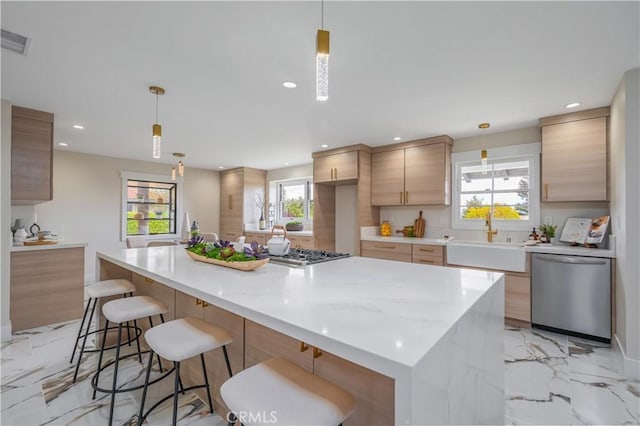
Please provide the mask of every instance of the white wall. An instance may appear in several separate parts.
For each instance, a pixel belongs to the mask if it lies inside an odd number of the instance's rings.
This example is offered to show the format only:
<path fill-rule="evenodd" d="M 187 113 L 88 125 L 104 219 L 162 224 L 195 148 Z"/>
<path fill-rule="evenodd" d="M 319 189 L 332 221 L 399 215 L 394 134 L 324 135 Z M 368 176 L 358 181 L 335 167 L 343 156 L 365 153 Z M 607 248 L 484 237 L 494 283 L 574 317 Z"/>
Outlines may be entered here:
<path fill-rule="evenodd" d="M 401 230 L 403 226 L 412 225 L 418 214 L 421 209 L 426 220 L 426 236 L 432 238 L 440 238 L 445 235 L 453 236 L 458 239 L 473 240 L 482 240 L 486 238 L 484 231 L 451 229 L 451 208 L 447 206 L 400 206 L 398 207 L 381 207 L 380 220 L 389 220 L 392 224 L 394 230 Z M 491 154 L 490 149 L 499 147 L 522 144 L 537 143 L 541 142 L 541 133 L 537 126 L 510 131 L 464 138 L 455 140 L 451 152 L 464 152 L 485 149 L 489 149 L 489 157 Z M 579 203 L 557 202 L 555 203 L 541 203 L 541 209 L 540 218 L 542 223 L 546 217 L 551 217 L 551 223 L 558 225 L 557 236 L 561 235 L 562 229 L 567 217 L 580 217 L 591 218 L 609 214 L 609 202 L 585 202 Z M 505 241 L 506 237 L 510 236 L 513 242 L 526 240 L 530 231 L 522 232 L 514 231 L 500 232 L 493 238 L 497 241 Z"/>
<path fill-rule="evenodd" d="M 638 170 L 640 162 L 640 132 L 638 118 L 640 114 L 640 69 L 635 69 L 625 73 L 613 98 L 611 108 L 610 134 L 611 152 L 611 210 L 613 231 L 616 235 L 616 335 L 625 359 L 625 373 L 630 376 L 640 378 L 640 279 L 640 222 L 638 218 L 640 210 L 640 175 Z"/>
<path fill-rule="evenodd" d="M 11 104 L 5 100 L 1 100 L 1 124 L 0 175 L 0 318 L 1 332 L 0 336 L 1 340 L 5 340 L 11 337 L 11 328 L 9 311 L 10 289 L 9 281 L 10 277 L 10 259 L 9 248 L 11 244 L 12 236 L 10 230 L 11 224 L 11 209 L 10 205 L 11 183 Z"/>
<path fill-rule="evenodd" d="M 89 281 L 94 278 L 96 250 L 110 250 L 124 248 L 125 244 L 120 238 L 121 196 L 121 171 L 161 174 L 169 177 L 170 165 L 163 164 L 76 153 L 59 150 L 54 152 L 53 181 L 54 195 L 52 201 L 34 206 L 13 206 L 12 211 L 12 220 L 18 217 L 23 218 L 28 227 L 33 221 L 35 212 L 38 217 L 38 222 L 42 229 L 56 227 L 66 241 L 84 241 L 89 243 L 85 253 L 85 275 Z M 183 191 L 184 210 L 188 212 L 191 220 L 198 220 L 201 232 L 219 232 L 219 173 L 215 171 L 190 168 L 187 163 L 184 180 Z M 179 226 L 182 218 L 178 218 Z"/>

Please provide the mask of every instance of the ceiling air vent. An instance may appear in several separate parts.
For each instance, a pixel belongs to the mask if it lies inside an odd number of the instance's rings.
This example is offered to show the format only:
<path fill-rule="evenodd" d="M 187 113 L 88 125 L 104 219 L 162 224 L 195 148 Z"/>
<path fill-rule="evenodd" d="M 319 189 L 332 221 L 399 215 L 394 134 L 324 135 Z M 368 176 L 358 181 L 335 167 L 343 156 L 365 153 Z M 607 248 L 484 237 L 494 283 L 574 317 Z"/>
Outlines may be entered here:
<path fill-rule="evenodd" d="M 28 48 L 30 41 L 27 37 L 1 29 L 1 47 L 9 50 L 23 55 L 27 55 Z"/>

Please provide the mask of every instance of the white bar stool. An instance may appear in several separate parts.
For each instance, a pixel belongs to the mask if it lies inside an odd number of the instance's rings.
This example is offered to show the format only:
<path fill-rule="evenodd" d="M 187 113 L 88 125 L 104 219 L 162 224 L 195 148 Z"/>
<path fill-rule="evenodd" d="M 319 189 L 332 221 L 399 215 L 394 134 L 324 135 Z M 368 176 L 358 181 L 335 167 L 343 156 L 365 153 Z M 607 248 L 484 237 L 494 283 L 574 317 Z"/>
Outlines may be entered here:
<path fill-rule="evenodd" d="M 97 391 L 111 394 L 109 425 L 112 425 L 115 398 L 115 394 L 142 388 L 143 385 L 135 386 L 127 388 L 117 388 L 117 382 L 118 368 L 120 359 L 120 349 L 122 345 L 122 332 L 123 324 L 147 317 L 151 328 L 153 324 L 152 316 L 158 315 L 164 324 L 164 314 L 168 312 L 167 307 L 149 296 L 136 296 L 106 302 L 102 307 L 103 314 L 106 320 L 97 370 L 92 380 L 93 394 L 93 399 L 95 399 Z M 118 324 L 118 333 L 117 340 L 115 345 L 116 349 L 115 360 L 108 363 L 102 366 L 102 361 L 105 348 L 105 343 L 110 322 Z M 99 378 L 101 371 L 115 363 L 111 388 L 109 389 L 99 387 Z M 136 355 L 136 352 L 122 357 L 124 359 L 130 356 Z M 167 376 L 165 375 L 154 380 L 154 383 Z M 160 370 L 162 373 L 162 367 L 160 363 Z M 151 359 L 152 353 L 149 354 Z"/>
<path fill-rule="evenodd" d="M 290 361 L 279 358 L 273 358 L 244 370 L 226 381 L 221 387 L 221 395 L 231 412 L 228 418 L 229 426 L 234 425 L 237 419 L 246 426 L 264 424 L 301 425 L 320 425 L 335 426 L 340 424 L 354 412 L 355 400 L 348 392 L 332 383 L 308 372 Z"/>
<path fill-rule="evenodd" d="M 137 424 L 141 425 L 152 410 L 173 396 L 173 417 L 172 424 L 176 426 L 177 418 L 178 394 L 180 389 L 183 394 L 188 390 L 205 387 L 206 389 L 210 412 L 213 413 L 213 406 L 204 357 L 204 353 L 220 347 L 223 351 L 229 376 L 233 377 L 226 346 L 233 341 L 228 332 L 196 318 L 184 318 L 165 323 L 148 330 L 145 334 L 145 339 L 151 351 L 148 364 Z M 152 356 L 154 352 L 161 357 L 174 363 L 175 377 L 174 392 L 164 397 L 144 413 L 144 407 L 152 364 Z M 200 357 L 204 379 L 204 384 L 184 388 L 180 381 L 180 362 L 199 355 Z"/>
<path fill-rule="evenodd" d="M 99 349 L 85 349 L 88 335 L 98 333 L 103 329 L 97 329 L 94 331 L 90 332 L 91 324 L 97 303 L 100 298 L 114 296 L 122 295 L 123 297 L 132 296 L 136 289 L 134 285 L 127 279 L 113 279 L 111 280 L 98 281 L 86 287 L 86 292 L 88 299 L 76 340 L 74 345 L 70 363 L 73 363 L 74 359 L 80 339 L 83 338 L 79 356 L 77 362 L 73 378 L 73 383 L 76 382 L 81 361 L 84 353 L 93 352 L 97 352 Z M 130 346 L 131 341 L 131 337 L 129 324 L 127 324 L 128 342 Z M 137 324 L 134 324 L 136 331 L 136 342 L 142 331 L 137 328 Z M 91 306 L 91 312 L 88 317 L 89 307 Z M 86 330 L 83 330 L 86 321 Z M 139 352 L 139 342 L 137 342 Z"/>

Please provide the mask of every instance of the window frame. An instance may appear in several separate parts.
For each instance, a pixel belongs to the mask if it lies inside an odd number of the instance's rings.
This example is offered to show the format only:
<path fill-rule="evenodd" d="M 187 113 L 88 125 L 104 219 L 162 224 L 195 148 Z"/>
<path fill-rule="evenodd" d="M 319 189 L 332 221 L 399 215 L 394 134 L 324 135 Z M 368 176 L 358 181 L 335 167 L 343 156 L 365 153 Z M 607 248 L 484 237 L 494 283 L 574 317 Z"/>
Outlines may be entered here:
<path fill-rule="evenodd" d="M 305 177 L 301 178 L 294 178 L 269 182 L 275 191 L 275 223 L 285 223 L 294 219 L 282 216 L 282 192 L 283 186 L 301 185 L 299 184 L 305 185 L 303 208 L 304 215 L 302 221 L 305 225 L 309 225 L 313 223 L 313 218 L 309 217 L 310 203 L 313 200 L 309 198 L 313 188 L 313 177 Z"/>
<path fill-rule="evenodd" d="M 493 228 L 509 231 L 526 231 L 538 226 L 540 222 L 540 189 L 539 184 L 541 143 L 532 143 L 487 149 L 489 164 L 517 160 L 528 160 L 530 165 L 529 176 L 529 220 L 509 220 L 492 218 L 492 224 Z M 453 229 L 462 229 L 485 230 L 486 226 L 484 219 L 463 219 L 459 217 L 461 205 L 460 201 L 461 191 L 461 168 L 470 165 L 481 165 L 481 150 L 453 153 L 451 157 L 453 177 L 452 182 L 452 197 L 451 216 Z M 492 191 L 491 194 L 499 194 L 501 191 Z"/>
<path fill-rule="evenodd" d="M 183 190 L 183 178 L 177 178 L 174 182 L 169 175 L 152 174 L 135 172 L 121 171 L 121 203 L 120 232 L 120 241 L 125 242 L 128 235 L 127 234 L 128 189 L 130 180 L 154 182 L 166 184 L 176 185 L 176 196 L 175 200 L 176 210 L 175 224 L 176 223 L 175 233 L 159 234 L 152 234 L 142 235 L 146 240 L 163 239 L 179 239 L 181 234 L 183 215 L 183 202 L 182 198 Z"/>

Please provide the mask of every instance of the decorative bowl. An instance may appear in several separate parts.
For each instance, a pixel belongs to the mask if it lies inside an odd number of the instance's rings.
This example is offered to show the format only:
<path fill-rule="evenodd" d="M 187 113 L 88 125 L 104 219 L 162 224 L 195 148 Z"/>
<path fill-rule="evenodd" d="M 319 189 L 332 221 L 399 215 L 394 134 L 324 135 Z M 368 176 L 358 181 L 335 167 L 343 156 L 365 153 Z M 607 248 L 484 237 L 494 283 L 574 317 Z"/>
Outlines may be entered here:
<path fill-rule="evenodd" d="M 257 260 L 236 262 L 226 261 L 210 258 L 194 253 L 188 250 L 185 250 L 188 256 L 194 260 L 202 262 L 244 271 L 252 271 L 264 265 L 269 262 L 269 258 Z"/>

